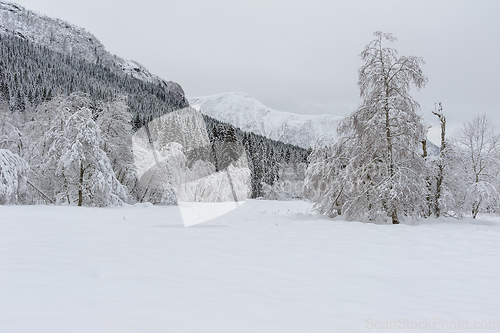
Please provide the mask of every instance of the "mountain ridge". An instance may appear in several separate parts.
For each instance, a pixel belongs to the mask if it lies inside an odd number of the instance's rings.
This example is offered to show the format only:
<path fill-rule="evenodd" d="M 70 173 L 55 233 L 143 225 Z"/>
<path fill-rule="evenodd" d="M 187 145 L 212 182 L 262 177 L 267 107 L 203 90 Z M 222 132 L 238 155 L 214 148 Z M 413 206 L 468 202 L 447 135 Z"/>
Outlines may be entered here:
<path fill-rule="evenodd" d="M 0 0 L 0 34 L 9 34 L 45 47 L 57 52 L 73 56 L 95 64 L 100 64 L 108 68 L 117 75 L 128 75 L 148 83 L 158 83 L 166 92 L 171 94 L 181 101 L 187 102 L 184 91 L 178 83 L 171 81 L 167 81 L 151 73 L 143 66 L 136 61 L 124 59 L 108 52 L 104 46 L 94 35 L 82 28 L 58 18 L 52 18 L 25 8 L 13 2 Z"/>
<path fill-rule="evenodd" d="M 266 106 L 249 94 L 242 92 L 233 92 L 208 96 L 191 98 L 188 99 L 191 106 L 198 109 L 203 113 L 209 116 L 232 125 L 238 127 L 244 131 L 247 131 L 267 137 L 271 139 L 299 146 L 306 149 L 313 147 L 317 139 L 322 136 L 326 137 L 329 141 L 335 141 L 339 138 L 336 130 L 338 123 L 345 117 L 325 114 L 323 115 L 303 115 L 274 110 Z"/>
<path fill-rule="evenodd" d="M 274 110 L 266 106 L 249 94 L 244 92 L 231 92 L 187 99 L 192 107 L 213 118 L 230 124 L 243 130 L 285 143 L 295 145 L 305 149 L 314 148 L 317 139 L 324 137 L 332 143 L 337 141 L 340 137 L 337 132 L 338 123 L 345 117 L 327 114 L 315 115 L 303 115 L 287 112 Z M 439 156 L 439 147 L 427 138 L 427 147 L 429 156 Z"/>

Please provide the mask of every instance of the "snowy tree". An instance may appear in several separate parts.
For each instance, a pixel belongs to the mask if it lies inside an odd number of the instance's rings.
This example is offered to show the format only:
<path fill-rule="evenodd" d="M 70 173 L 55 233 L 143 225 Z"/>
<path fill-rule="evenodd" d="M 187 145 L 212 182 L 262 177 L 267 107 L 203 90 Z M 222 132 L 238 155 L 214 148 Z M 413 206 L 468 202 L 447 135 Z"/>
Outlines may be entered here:
<path fill-rule="evenodd" d="M 438 117 L 441 129 L 441 142 L 438 156 L 429 155 L 427 148 L 427 137 L 422 140 L 422 155 L 426 162 L 427 168 L 425 171 L 425 178 L 427 186 L 426 205 L 424 209 L 424 216 L 428 217 L 433 214 L 437 217 L 439 217 L 443 211 L 444 201 L 443 193 L 447 190 L 445 187 L 445 180 L 446 168 L 450 161 L 450 154 L 447 143 L 446 136 L 446 118 L 443 113 L 442 104 L 440 103 L 435 103 L 435 109 L 431 112 Z"/>
<path fill-rule="evenodd" d="M 56 169 L 56 174 L 65 180 L 64 191 L 58 195 L 59 202 L 66 199 L 71 203 L 73 199 L 77 196 L 78 206 L 89 205 L 105 206 L 111 204 L 119 204 L 126 195 L 124 190 L 115 177 L 109 160 L 105 153 L 100 147 L 101 143 L 100 130 L 93 120 L 91 111 L 86 108 L 82 108 L 70 116 L 65 125 L 65 131 L 62 139 L 55 144 L 53 148 L 59 151 L 53 153 L 62 153 Z"/>
<path fill-rule="evenodd" d="M 443 215 L 459 218 L 463 217 L 464 193 L 462 186 L 464 166 L 462 160 L 463 153 L 460 148 L 450 143 L 446 137 L 446 120 L 441 103 L 436 103 L 435 110 L 431 112 L 438 117 L 440 123 L 441 133 L 441 141 L 438 154 L 427 154 L 426 145 L 423 146 L 423 156 L 427 165 L 425 172 L 425 176 L 427 187 L 426 206 L 423 215 L 427 217 L 432 215 L 439 217 Z"/>
<path fill-rule="evenodd" d="M 479 212 L 499 210 L 500 191 L 500 135 L 495 132 L 495 128 L 490 119 L 484 114 L 475 117 L 472 121 L 465 124 L 456 142 L 457 146 L 463 151 L 462 155 L 463 173 L 461 182 L 465 185 L 465 190 L 464 207 L 475 219 Z"/>
<path fill-rule="evenodd" d="M 79 206 L 86 205 L 104 206 L 108 205 L 119 204 L 128 197 L 126 189 L 120 184 L 115 175 L 110 161 L 102 147 L 103 141 L 100 128 L 96 123 L 91 110 L 92 103 L 87 95 L 82 93 L 74 93 L 69 96 L 60 96 L 45 104 L 39 109 L 34 120 L 31 125 L 36 140 L 32 146 L 31 155 L 34 164 L 37 168 L 37 172 L 33 175 L 37 188 L 54 196 L 58 203 L 67 202 L 71 204 L 76 202 Z"/>
<path fill-rule="evenodd" d="M 7 150 L 0 149 L 0 204 L 11 204 L 24 203 L 26 192 L 26 187 L 27 173 L 29 168 L 26 162 L 17 155 Z"/>
<path fill-rule="evenodd" d="M 236 136 L 235 131 L 233 126 L 229 126 L 226 132 L 222 134 L 222 136 L 218 142 L 213 144 L 216 145 L 214 157 L 215 157 L 215 165 L 216 171 L 224 171 L 227 175 L 230 186 L 233 196 L 234 201 L 237 202 L 238 200 L 236 193 L 234 189 L 233 181 L 230 170 L 229 166 L 236 162 L 240 157 L 243 152 L 243 148 L 238 142 Z"/>
<path fill-rule="evenodd" d="M 118 95 L 113 102 L 102 103 L 98 106 L 97 117 L 97 123 L 100 127 L 102 139 L 102 149 L 106 154 L 110 161 L 116 176 L 120 183 L 132 189 L 137 179 L 137 173 L 135 168 L 134 159 L 132 151 L 132 129 L 131 120 L 132 118 L 126 103 L 126 95 Z"/>
<path fill-rule="evenodd" d="M 56 176 L 57 165 L 61 156 L 61 151 L 54 147 L 64 141 L 66 123 L 71 115 L 76 112 L 79 108 L 90 108 L 92 104 L 88 98 L 81 94 L 75 93 L 69 96 L 58 96 L 47 102 L 40 105 L 32 116 L 32 120 L 25 124 L 25 132 L 29 134 L 32 140 L 26 154 L 26 159 L 30 162 L 32 172 L 30 174 L 30 181 L 37 189 L 49 196 L 51 201 L 55 201 L 56 195 L 62 191 L 62 182 L 60 177 Z"/>
<path fill-rule="evenodd" d="M 309 165 L 306 171 L 304 188 L 305 196 L 315 203 L 315 208 L 319 213 L 334 217 L 342 214 L 342 208 L 346 201 L 346 188 L 348 175 L 345 171 L 346 166 L 349 162 L 349 156 L 345 155 L 349 152 L 346 145 L 349 141 L 345 138 L 341 138 L 334 145 L 323 137 L 319 137 L 312 152 L 308 157 Z"/>
<path fill-rule="evenodd" d="M 24 156 L 26 148 L 29 146 L 30 138 L 26 136 L 26 133 L 23 133 L 23 127 L 26 116 L 19 112 L 11 112 L 5 104 L 0 101 L 0 148 L 7 149 L 23 158 Z"/>
<path fill-rule="evenodd" d="M 331 150 L 332 162 L 346 158 L 346 163 L 334 166 L 327 166 L 339 173 L 334 182 L 333 190 L 328 192 L 328 196 L 317 207 L 320 211 L 332 212 L 340 210 L 347 219 L 373 220 L 390 218 L 393 224 L 398 224 L 400 215 L 412 215 L 421 213 L 424 205 L 426 184 L 421 175 L 425 166 L 420 150 L 421 142 L 425 136 L 424 127 L 418 114 L 419 104 L 410 97 L 409 93 L 410 87 L 423 88 L 427 80 L 420 68 L 423 59 L 414 56 L 406 57 L 399 57 L 395 49 L 384 47 L 384 40 L 391 42 L 397 40 L 390 34 L 375 32 L 376 38 L 366 46 L 361 55 L 365 63 L 359 70 L 359 85 L 362 102 L 359 108 L 339 124 L 339 132 L 344 138 Z M 338 209 L 332 209 L 336 205 L 341 205 Z"/>
<path fill-rule="evenodd" d="M 445 167 L 445 162 L 446 142 L 446 118 L 443 114 L 441 102 L 437 109 L 432 113 L 439 118 L 440 122 L 441 130 L 441 137 L 440 154 L 437 163 L 436 188 L 434 198 L 433 212 L 438 218 L 441 214 L 440 201 L 442 196 L 443 190 L 443 183 Z"/>

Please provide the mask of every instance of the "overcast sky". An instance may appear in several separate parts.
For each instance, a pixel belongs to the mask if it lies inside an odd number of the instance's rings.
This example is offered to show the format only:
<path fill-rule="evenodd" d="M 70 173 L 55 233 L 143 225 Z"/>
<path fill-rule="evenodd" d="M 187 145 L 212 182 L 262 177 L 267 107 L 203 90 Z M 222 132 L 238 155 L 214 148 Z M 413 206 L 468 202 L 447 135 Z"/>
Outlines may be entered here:
<path fill-rule="evenodd" d="M 195 97 L 237 91 L 250 93 L 264 104 L 276 110 L 305 114 L 325 113 L 343 115 L 355 110 L 359 103 L 359 90 L 357 86 L 357 70 L 362 64 L 359 54 L 377 30 L 393 33 L 399 40 L 392 45 L 402 55 L 416 55 L 424 58 L 423 70 L 430 82 L 423 90 L 413 92 L 413 97 L 421 104 L 423 117 L 432 127 L 430 137 L 438 144 L 438 119 L 430 114 L 435 102 L 442 101 L 451 134 L 479 113 L 488 113 L 500 129 L 500 1 L 472 0 L 359 1 L 229 0 L 130 1 L 124 0 L 16 0 L 19 4 L 46 15 L 63 19 L 84 28 L 96 36 L 112 54 L 137 61 L 160 77 L 180 83 L 188 97 Z"/>

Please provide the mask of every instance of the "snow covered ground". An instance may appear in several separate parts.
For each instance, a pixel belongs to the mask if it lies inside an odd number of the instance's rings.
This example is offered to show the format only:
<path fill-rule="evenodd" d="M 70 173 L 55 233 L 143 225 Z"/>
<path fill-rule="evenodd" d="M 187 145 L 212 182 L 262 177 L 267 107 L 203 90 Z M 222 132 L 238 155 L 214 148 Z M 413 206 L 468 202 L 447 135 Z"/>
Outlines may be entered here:
<path fill-rule="evenodd" d="M 356 332 L 385 331 L 384 324 L 396 331 L 421 327 L 412 331 L 456 331 L 467 327 L 471 331 L 500 331 L 491 327 L 500 321 L 500 217 L 485 216 L 482 220 L 420 222 L 397 225 L 378 225 L 333 220 L 310 213 L 310 204 L 305 202 L 278 202 L 249 200 L 239 208 L 214 220 L 187 228 L 183 226 L 178 208 L 138 205 L 115 208 L 91 208 L 40 206 L 0 206 L 0 332 L 121 332 Z"/>

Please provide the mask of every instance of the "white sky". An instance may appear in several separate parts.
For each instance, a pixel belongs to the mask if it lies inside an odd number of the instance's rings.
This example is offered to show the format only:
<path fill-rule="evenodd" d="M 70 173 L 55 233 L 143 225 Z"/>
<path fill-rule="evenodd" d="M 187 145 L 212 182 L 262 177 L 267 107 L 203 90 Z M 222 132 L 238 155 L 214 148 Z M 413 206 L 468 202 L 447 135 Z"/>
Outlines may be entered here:
<path fill-rule="evenodd" d="M 428 86 L 412 95 L 421 104 L 424 117 L 431 126 L 430 138 L 438 144 L 438 119 L 430 113 L 437 101 L 442 101 L 451 134 L 477 114 L 487 112 L 500 129 L 500 71 L 498 61 L 500 50 L 500 0 L 461 1 L 457 0 L 358 1 L 232 0 L 172 0 L 166 1 L 144 0 L 140 1 L 120 0 L 16 0 L 19 4 L 46 15 L 60 18 L 82 27 L 96 36 L 111 53 L 137 61 L 162 78 L 180 83 L 188 98 L 234 91 L 243 91 L 251 94 L 266 105 L 277 110 L 306 114 L 329 113 L 339 115 L 347 114 L 356 108 L 360 100 L 357 84 L 357 70 L 362 64 L 359 54 L 367 43 L 373 39 L 373 32 L 379 30 L 392 33 L 399 39 L 393 46 L 402 55 L 416 55 L 424 58 L 423 72 L 429 77 Z"/>

